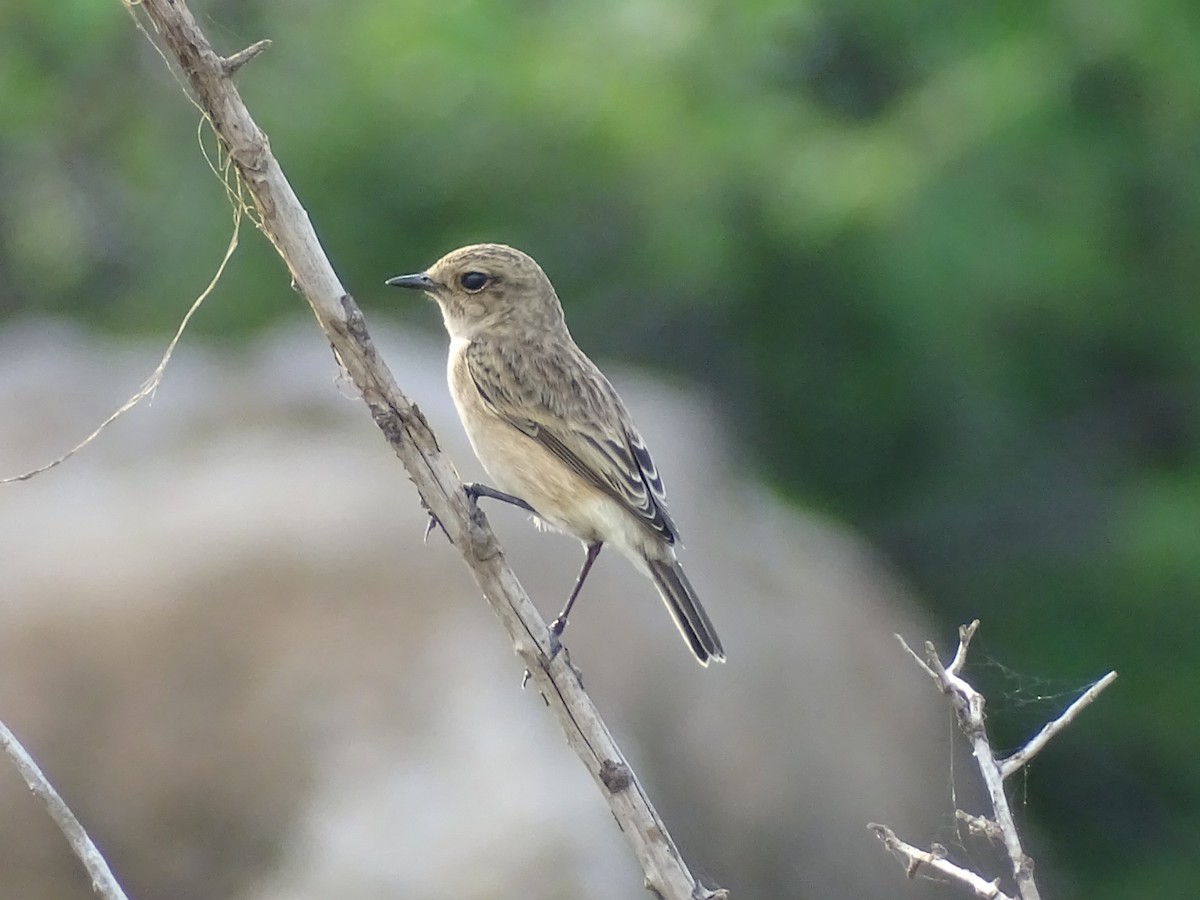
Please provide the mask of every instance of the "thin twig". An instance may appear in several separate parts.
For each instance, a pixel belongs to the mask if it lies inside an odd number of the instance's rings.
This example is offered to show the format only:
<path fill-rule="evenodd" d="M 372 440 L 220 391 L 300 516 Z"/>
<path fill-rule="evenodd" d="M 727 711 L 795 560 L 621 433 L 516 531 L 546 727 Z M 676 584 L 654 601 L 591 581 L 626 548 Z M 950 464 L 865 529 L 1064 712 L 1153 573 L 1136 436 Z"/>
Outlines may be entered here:
<path fill-rule="evenodd" d="M 268 39 L 260 40 L 222 60 L 222 67 L 227 75 L 233 75 L 243 66 L 271 46 L 272 42 Z"/>
<path fill-rule="evenodd" d="M 968 625 L 960 626 L 959 633 L 959 645 L 955 655 L 950 665 L 946 667 L 947 671 L 954 675 L 959 675 L 966 662 L 966 656 L 970 643 L 980 624 L 979 620 L 975 619 Z"/>
<path fill-rule="evenodd" d="M 1005 759 L 1001 765 L 1002 778 L 1008 778 L 1031 760 L 1056 735 L 1076 718 L 1078 714 L 1095 700 L 1099 694 L 1117 678 L 1116 671 L 1110 671 L 1081 695 L 1056 719 L 1045 726 L 1022 748 Z"/>
<path fill-rule="evenodd" d="M 930 869 L 968 888 L 978 897 L 987 900 L 1015 900 L 1001 890 L 997 881 L 988 881 L 976 873 L 950 862 L 943 854 L 923 850 L 903 841 L 887 826 L 871 822 L 867 827 L 872 830 L 888 850 L 900 858 L 910 878 L 914 878 L 922 867 Z"/>
<path fill-rule="evenodd" d="M 532 682 L 542 694 L 570 744 L 590 771 L 645 875 L 646 889 L 668 900 L 704 900 L 725 895 L 724 891 L 708 891 L 693 878 L 661 819 L 564 655 L 550 660 L 547 627 L 509 567 L 483 513 L 467 497 L 453 465 L 441 454 L 438 442 L 420 411 L 402 392 L 379 357 L 367 331 L 363 315 L 334 273 L 305 212 L 271 151 L 266 138 L 248 112 L 219 55 L 212 48 L 182 0 L 142 0 L 135 8 L 145 12 L 170 55 L 178 62 L 197 103 L 223 143 L 258 211 L 261 228 L 288 267 L 294 286 L 305 297 L 345 371 L 416 486 L 423 502 L 445 529 L 507 633 Z M 607 785 L 604 777 L 616 767 L 629 770 L 630 779 Z"/>
<path fill-rule="evenodd" d="M 187 311 L 154 370 L 137 391 L 105 419 L 87 436 L 76 445 L 58 457 L 33 469 L 17 475 L 0 478 L 0 486 L 29 480 L 64 463 L 99 437 L 106 429 L 127 412 L 148 398 L 152 398 L 161 383 L 173 354 L 185 331 L 196 313 L 218 284 L 239 243 L 242 210 L 235 208 L 232 233 L 224 255 L 209 283 L 195 299 Z"/>
<path fill-rule="evenodd" d="M 924 671 L 932 678 L 936 680 L 938 676 L 931 667 L 912 649 L 901 635 L 897 633 L 893 635 L 897 639 L 901 646 Z"/>
<path fill-rule="evenodd" d="M 93 890 L 105 900 L 128 900 L 101 854 L 81 824 L 35 762 L 8 727 L 0 720 L 0 745 L 12 760 L 32 792 L 44 802 L 50 815 L 65 836 L 72 850 L 82 863 L 91 878 Z"/>

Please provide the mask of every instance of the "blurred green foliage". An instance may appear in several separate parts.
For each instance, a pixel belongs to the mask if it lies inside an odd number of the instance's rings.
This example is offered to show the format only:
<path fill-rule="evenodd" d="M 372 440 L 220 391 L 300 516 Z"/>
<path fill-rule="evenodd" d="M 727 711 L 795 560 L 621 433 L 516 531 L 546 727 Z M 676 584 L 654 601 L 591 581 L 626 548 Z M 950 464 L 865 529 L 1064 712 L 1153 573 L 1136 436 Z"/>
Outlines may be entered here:
<path fill-rule="evenodd" d="M 1031 4 L 635 0 L 591 5 L 556 2 L 196 2 L 193 6 L 218 48 L 229 53 L 265 35 L 276 42 L 238 80 L 349 287 L 376 316 L 394 309 L 417 327 L 437 327 L 426 308 L 399 309 L 380 283 L 470 240 L 503 240 L 533 252 L 555 280 L 576 333 L 589 350 L 676 371 L 711 391 L 759 469 L 796 501 L 850 521 L 876 539 L 951 624 L 980 615 L 991 654 L 1016 669 L 1075 685 L 1112 665 L 1123 677 L 1079 727 L 1033 767 L 1025 800 L 1076 879 L 1058 895 L 1115 898 L 1191 895 L 1200 883 L 1200 653 L 1200 303 L 1200 6 L 1185 0 L 1068 0 Z M 0 316 L 71 315 L 120 332 L 167 330 L 207 281 L 230 233 L 227 202 L 197 150 L 197 116 L 117 1 L 17 2 L 0 7 Z M 248 237 L 197 327 L 232 337 L 302 311 L 266 242 Z M 1001 696 L 994 717 L 1011 745 L 1041 721 L 1005 711 Z"/>

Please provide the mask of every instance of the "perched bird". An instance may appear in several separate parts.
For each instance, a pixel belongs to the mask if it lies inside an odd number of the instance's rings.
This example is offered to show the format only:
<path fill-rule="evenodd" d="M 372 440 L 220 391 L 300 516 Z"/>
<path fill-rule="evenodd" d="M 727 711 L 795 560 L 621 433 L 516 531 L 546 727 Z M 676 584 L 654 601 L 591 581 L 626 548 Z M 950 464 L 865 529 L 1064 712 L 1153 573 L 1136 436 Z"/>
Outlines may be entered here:
<path fill-rule="evenodd" d="M 448 383 L 458 412 L 475 453 L 500 491 L 475 490 L 531 509 L 544 524 L 577 537 L 585 544 L 585 561 L 563 610 L 551 627 L 556 646 L 573 604 L 604 543 L 612 544 L 654 582 L 679 630 L 701 663 L 725 659 L 720 639 L 675 556 L 678 531 L 667 510 L 663 483 L 643 440 L 614 387 L 571 338 L 557 293 L 541 267 L 528 255 L 502 244 L 477 244 L 452 251 L 422 273 L 391 278 L 386 284 L 421 290 L 439 304 L 450 340 Z"/>

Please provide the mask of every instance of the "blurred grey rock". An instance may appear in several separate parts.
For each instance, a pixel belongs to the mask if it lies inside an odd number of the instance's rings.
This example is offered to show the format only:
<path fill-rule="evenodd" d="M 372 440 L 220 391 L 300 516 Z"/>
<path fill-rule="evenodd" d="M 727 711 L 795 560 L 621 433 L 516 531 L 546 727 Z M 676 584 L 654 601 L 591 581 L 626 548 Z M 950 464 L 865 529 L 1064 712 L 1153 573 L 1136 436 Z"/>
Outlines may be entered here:
<path fill-rule="evenodd" d="M 422 546 L 423 517 L 414 489 L 308 323 L 235 351 L 184 340 L 152 404 L 134 410 L 68 463 L 29 482 L 0 488 L 0 715 L 24 740 L 96 839 L 132 898 L 536 898 L 642 896 L 641 879 L 590 780 L 559 736 L 536 695 L 520 689 L 521 668 L 452 548 L 436 533 Z M 651 586 L 618 557 L 602 556 L 566 634 L 573 660 L 696 872 L 744 897 L 864 898 L 932 895 L 883 853 L 865 828 L 868 820 L 886 821 L 911 841 L 946 840 L 950 743 L 947 715 L 929 684 L 890 636 L 897 630 L 918 641 L 951 631 L 924 621 L 886 566 L 846 529 L 787 507 L 749 479 L 745 457 L 698 397 L 619 370 L 614 379 L 655 451 L 686 546 L 682 559 L 724 638 L 730 662 L 703 671 L 680 641 Z M 0 475 L 34 467 L 70 447 L 135 390 L 157 362 L 158 346 L 103 341 L 64 326 L 27 322 L 0 333 Z M 42 900 L 90 893 L 60 838 L 8 765 L 0 765 L 0 897 Z M 444 346 L 374 328 L 400 383 L 426 413 L 465 479 L 482 477 L 452 412 L 443 379 Z M 485 507 L 519 576 L 548 618 L 556 612 L 581 560 L 575 541 L 537 532 L 516 510 Z M 470 677 L 446 689 L 450 671 L 470 671 Z"/>

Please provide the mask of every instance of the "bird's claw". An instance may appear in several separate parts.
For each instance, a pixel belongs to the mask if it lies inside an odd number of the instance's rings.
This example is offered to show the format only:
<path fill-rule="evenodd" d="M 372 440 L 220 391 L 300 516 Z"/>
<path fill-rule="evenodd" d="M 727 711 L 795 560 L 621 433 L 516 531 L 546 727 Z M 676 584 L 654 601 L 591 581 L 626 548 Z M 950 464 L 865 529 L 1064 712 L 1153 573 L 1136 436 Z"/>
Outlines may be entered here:
<path fill-rule="evenodd" d="M 549 625 L 549 637 L 548 642 L 550 650 L 549 661 L 553 661 L 563 649 L 561 638 L 567 623 L 565 618 L 558 617 Z"/>
<path fill-rule="evenodd" d="M 522 508 L 532 513 L 536 511 L 524 500 L 477 482 L 468 482 L 463 485 L 463 489 L 471 505 L 477 508 L 477 501 L 482 497 L 498 500 Z M 423 540 L 427 543 L 429 535 L 435 526 L 440 527 L 449 540 L 454 543 L 449 534 L 438 518 L 426 505 L 429 517 L 424 534 Z"/>
<path fill-rule="evenodd" d="M 566 625 L 566 619 L 560 616 L 551 623 L 548 629 L 548 645 L 549 653 L 541 661 L 540 666 L 544 671 L 549 672 L 549 667 L 552 662 L 561 655 L 563 663 L 574 675 L 581 687 L 583 683 L 582 672 L 571 662 L 570 653 L 560 639 Z M 527 668 L 524 672 L 521 684 L 522 690 L 526 687 L 532 676 L 531 670 Z"/>
<path fill-rule="evenodd" d="M 435 527 L 440 528 L 442 532 L 453 545 L 453 541 L 445 527 L 435 513 L 427 506 L 425 506 L 428 517 L 423 536 L 423 543 L 427 544 L 429 536 Z"/>

